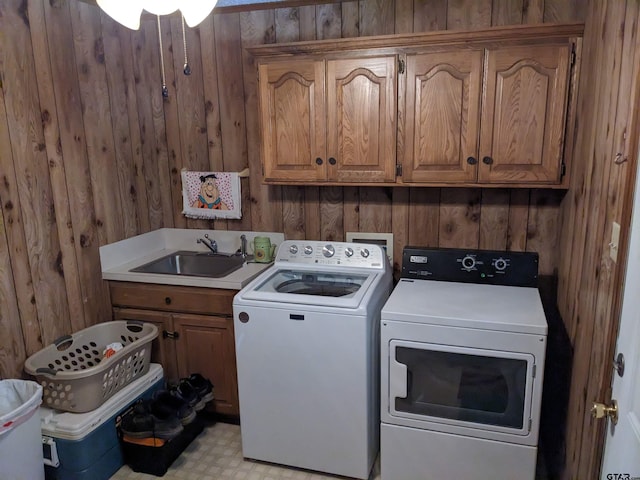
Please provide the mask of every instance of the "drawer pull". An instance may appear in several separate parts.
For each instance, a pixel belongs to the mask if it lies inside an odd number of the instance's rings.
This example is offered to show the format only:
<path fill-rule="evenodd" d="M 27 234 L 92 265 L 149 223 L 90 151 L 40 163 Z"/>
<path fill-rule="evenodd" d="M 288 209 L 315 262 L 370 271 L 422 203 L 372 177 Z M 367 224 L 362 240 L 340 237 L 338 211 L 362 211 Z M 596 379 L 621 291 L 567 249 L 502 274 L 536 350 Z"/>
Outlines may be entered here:
<path fill-rule="evenodd" d="M 175 339 L 179 339 L 179 333 L 177 332 L 171 332 L 164 330 L 163 329 L 162 335 L 164 339 L 168 338 Z"/>
<path fill-rule="evenodd" d="M 172 297 L 165 297 L 165 304 L 170 305 L 172 301 L 171 298 Z"/>

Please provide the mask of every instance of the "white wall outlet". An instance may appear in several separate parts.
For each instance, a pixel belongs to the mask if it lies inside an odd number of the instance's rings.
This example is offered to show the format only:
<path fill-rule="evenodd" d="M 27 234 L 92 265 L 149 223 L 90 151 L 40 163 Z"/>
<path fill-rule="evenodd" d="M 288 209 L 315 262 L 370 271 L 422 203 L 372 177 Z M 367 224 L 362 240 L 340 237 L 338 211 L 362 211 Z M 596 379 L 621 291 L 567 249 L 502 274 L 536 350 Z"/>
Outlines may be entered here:
<path fill-rule="evenodd" d="M 617 256 L 619 247 L 620 231 L 620 226 L 617 222 L 613 222 L 612 229 L 611 237 L 611 241 L 609 244 L 609 253 L 611 258 L 615 263 L 617 260 Z"/>
<path fill-rule="evenodd" d="M 354 232 L 346 232 L 346 241 L 356 243 L 366 243 L 380 245 L 386 252 L 391 265 L 393 265 L 393 234 L 391 233 Z"/>

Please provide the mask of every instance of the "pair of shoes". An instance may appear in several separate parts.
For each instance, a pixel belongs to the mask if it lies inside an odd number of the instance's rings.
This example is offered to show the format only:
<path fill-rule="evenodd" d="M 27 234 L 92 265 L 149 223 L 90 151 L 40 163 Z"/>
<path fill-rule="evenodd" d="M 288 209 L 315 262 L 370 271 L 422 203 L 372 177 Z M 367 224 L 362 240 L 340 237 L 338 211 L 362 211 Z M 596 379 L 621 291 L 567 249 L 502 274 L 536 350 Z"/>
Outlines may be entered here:
<path fill-rule="evenodd" d="M 210 381 L 199 374 L 196 373 L 187 378 L 180 379 L 179 383 L 171 388 L 171 394 L 179 398 L 187 403 L 197 412 L 203 410 L 208 402 L 213 400 L 213 386 Z"/>
<path fill-rule="evenodd" d="M 153 413 L 151 410 L 151 403 L 146 400 L 134 406 L 133 410 L 128 413 L 122 418 L 120 426 L 122 433 L 136 439 L 153 437 L 168 440 L 177 437 L 183 430 L 183 426 L 181 422 L 175 415 L 164 412 L 159 412 Z"/>
<path fill-rule="evenodd" d="M 199 396 L 203 399 L 205 403 L 212 401 L 214 397 L 213 390 L 213 386 L 209 379 L 205 378 L 201 374 L 197 373 L 192 373 L 186 380 L 197 391 Z"/>
<path fill-rule="evenodd" d="M 178 418 L 182 425 L 189 425 L 196 417 L 196 412 L 194 409 L 189 403 L 175 395 L 170 390 L 157 390 L 153 395 L 150 404 L 150 409 L 153 414 L 162 417 L 168 417 L 172 415 Z"/>

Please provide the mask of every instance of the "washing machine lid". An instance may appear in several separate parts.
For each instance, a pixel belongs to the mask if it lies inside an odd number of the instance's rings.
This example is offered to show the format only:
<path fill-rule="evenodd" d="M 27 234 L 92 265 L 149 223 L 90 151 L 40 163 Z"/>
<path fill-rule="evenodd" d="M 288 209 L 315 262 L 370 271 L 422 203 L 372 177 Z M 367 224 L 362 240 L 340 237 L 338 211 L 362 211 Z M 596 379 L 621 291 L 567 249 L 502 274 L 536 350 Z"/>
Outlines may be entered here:
<path fill-rule="evenodd" d="M 378 277 L 378 273 L 354 270 L 306 268 L 283 268 L 273 267 L 255 281 L 252 288 L 242 294 L 242 299 L 295 304 L 326 306 L 351 309 L 356 309 L 361 305 L 372 285 Z"/>
<path fill-rule="evenodd" d="M 508 332 L 547 335 L 547 324 L 539 293 L 536 288 L 489 285 L 409 279 L 401 279 L 384 306 L 381 313 L 381 320 L 410 322 Z"/>

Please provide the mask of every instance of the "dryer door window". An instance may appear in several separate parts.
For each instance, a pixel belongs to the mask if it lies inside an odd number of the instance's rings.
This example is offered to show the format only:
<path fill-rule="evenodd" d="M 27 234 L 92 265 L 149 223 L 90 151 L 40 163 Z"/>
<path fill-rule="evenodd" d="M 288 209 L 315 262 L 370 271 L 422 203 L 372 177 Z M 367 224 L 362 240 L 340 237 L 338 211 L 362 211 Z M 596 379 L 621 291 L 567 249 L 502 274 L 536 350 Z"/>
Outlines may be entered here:
<path fill-rule="evenodd" d="M 397 415 L 412 418 L 420 418 L 438 422 L 526 434 L 529 428 L 528 422 L 531 401 L 533 356 L 450 346 L 397 342 L 392 348 L 392 367 L 389 375 L 402 378 L 390 378 L 391 385 L 401 385 L 397 392 L 390 392 L 391 410 Z"/>

